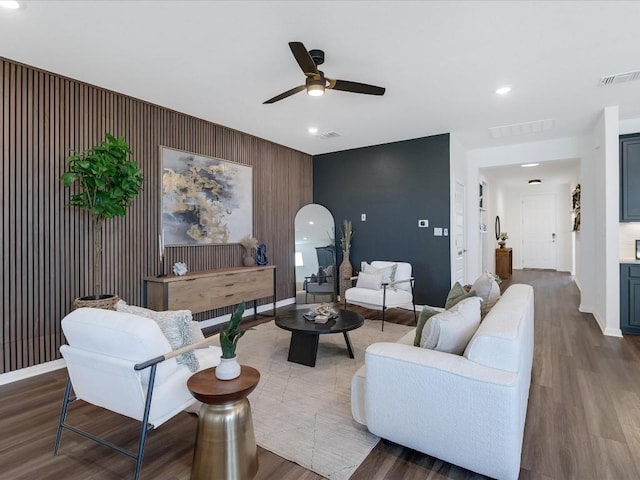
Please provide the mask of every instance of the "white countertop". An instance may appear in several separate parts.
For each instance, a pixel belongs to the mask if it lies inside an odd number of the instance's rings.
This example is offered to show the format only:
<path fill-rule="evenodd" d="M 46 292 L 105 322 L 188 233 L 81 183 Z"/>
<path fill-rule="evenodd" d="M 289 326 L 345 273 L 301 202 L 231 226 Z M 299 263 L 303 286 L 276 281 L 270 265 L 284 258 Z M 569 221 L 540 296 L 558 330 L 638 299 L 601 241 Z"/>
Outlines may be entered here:
<path fill-rule="evenodd" d="M 632 259 L 620 259 L 620 263 L 623 264 L 640 264 L 640 260 Z"/>

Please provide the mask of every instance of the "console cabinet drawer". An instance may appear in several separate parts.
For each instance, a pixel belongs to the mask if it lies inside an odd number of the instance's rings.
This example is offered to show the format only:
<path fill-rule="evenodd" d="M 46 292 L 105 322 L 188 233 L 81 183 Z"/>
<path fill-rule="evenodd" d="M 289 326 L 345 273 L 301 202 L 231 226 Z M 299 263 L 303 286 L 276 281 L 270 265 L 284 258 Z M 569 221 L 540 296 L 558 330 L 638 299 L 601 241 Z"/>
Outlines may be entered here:
<path fill-rule="evenodd" d="M 154 310 L 174 310 L 187 309 L 197 313 L 237 304 L 243 301 L 248 301 L 272 296 L 275 304 L 275 266 L 266 266 L 262 267 L 243 267 L 232 269 L 213 270 L 204 272 L 192 272 L 184 276 L 150 277 L 145 279 L 145 306 Z"/>

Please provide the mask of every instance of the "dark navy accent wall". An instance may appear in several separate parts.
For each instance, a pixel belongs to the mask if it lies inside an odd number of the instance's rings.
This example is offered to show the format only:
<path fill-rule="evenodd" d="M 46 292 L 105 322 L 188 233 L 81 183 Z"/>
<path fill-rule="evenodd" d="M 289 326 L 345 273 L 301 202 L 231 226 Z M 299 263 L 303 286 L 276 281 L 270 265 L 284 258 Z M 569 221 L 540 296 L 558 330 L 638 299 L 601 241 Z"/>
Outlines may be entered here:
<path fill-rule="evenodd" d="M 359 270 L 360 262 L 376 260 L 407 261 L 413 265 L 415 281 L 415 300 L 417 304 L 443 306 L 450 287 L 450 245 L 448 236 L 434 237 L 434 227 L 450 228 L 450 211 L 449 134 L 434 136 L 313 156 L 313 202 L 326 206 L 335 218 L 338 264 L 342 261 L 339 240 L 339 231 L 344 219 L 352 220 L 354 233 L 350 259 L 355 271 Z M 429 228 L 418 228 L 418 219 L 428 219 Z M 366 222 L 361 221 L 361 213 L 366 213 Z"/>

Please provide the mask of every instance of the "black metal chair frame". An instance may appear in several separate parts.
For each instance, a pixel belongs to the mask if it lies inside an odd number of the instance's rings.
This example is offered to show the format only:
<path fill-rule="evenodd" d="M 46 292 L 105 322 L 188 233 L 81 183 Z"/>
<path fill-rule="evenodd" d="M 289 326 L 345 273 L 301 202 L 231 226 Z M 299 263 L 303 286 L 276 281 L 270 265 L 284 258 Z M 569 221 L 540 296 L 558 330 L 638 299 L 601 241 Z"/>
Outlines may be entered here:
<path fill-rule="evenodd" d="M 104 446 L 119 452 L 132 458 L 136 461 L 134 480 L 139 480 L 145 445 L 149 428 L 153 426 L 148 423 L 152 397 L 155 380 L 157 364 L 166 359 L 162 356 L 139 364 L 135 364 L 134 369 L 138 371 L 151 367 L 145 403 L 145 406 L 142 423 L 137 452 L 133 452 L 123 448 L 97 436 L 66 423 L 66 418 L 69 405 L 78 399 L 76 396 L 71 397 L 72 384 L 70 375 L 67 380 L 55 445 L 54 455 L 58 454 L 63 429 L 67 429 Z"/>

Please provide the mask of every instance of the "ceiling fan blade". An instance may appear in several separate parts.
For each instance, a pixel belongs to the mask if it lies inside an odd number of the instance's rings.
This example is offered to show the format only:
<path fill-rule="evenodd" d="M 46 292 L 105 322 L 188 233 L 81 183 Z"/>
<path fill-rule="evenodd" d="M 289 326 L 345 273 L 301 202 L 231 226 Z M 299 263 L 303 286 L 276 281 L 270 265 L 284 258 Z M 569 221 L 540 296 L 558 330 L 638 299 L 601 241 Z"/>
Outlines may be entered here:
<path fill-rule="evenodd" d="M 327 79 L 329 81 L 329 85 L 326 88 L 349 92 L 373 95 L 384 95 L 385 91 L 385 88 L 361 83 L 341 80 L 337 80 Z"/>
<path fill-rule="evenodd" d="M 305 75 L 310 76 L 311 75 L 318 76 L 319 72 L 315 63 L 302 42 L 289 42 L 290 48 L 297 62 L 301 68 Z"/>
<path fill-rule="evenodd" d="M 270 99 L 262 103 L 265 104 L 270 104 L 281 100 L 301 91 L 305 89 L 306 87 L 305 85 L 301 85 L 293 88 Z"/>

